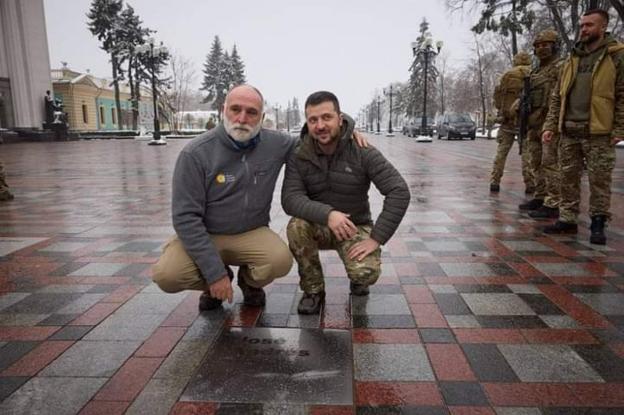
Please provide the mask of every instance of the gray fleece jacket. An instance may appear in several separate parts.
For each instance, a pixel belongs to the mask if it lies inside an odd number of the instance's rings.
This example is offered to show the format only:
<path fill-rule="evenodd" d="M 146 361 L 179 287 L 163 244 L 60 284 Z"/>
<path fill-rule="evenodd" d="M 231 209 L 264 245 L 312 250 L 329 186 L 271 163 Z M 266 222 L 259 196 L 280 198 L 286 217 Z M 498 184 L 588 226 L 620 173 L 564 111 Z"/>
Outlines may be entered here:
<path fill-rule="evenodd" d="M 174 228 L 186 251 L 197 265 L 204 279 L 210 284 L 224 275 L 225 267 L 211 239 L 210 234 L 240 234 L 269 224 L 271 203 L 275 186 L 280 170 L 298 141 L 293 137 L 273 131 L 262 129 L 259 136 L 259 141 L 254 148 L 241 150 L 232 142 L 221 124 L 212 130 L 198 136 L 185 146 L 179 155 L 174 170 L 172 190 L 172 219 Z"/>
<path fill-rule="evenodd" d="M 340 140 L 335 152 L 330 156 L 323 154 L 312 137 L 306 134 L 290 157 L 286 169 L 282 190 L 282 206 L 287 214 L 326 226 L 329 214 L 333 209 L 350 215 L 350 220 L 356 225 L 372 224 L 368 195 L 371 181 L 385 198 L 382 211 L 375 222 L 370 237 L 381 244 L 385 244 L 397 229 L 409 205 L 410 195 L 408 185 L 391 163 L 374 147 L 360 148 L 351 138 L 354 127 L 354 121 L 344 113 Z"/>

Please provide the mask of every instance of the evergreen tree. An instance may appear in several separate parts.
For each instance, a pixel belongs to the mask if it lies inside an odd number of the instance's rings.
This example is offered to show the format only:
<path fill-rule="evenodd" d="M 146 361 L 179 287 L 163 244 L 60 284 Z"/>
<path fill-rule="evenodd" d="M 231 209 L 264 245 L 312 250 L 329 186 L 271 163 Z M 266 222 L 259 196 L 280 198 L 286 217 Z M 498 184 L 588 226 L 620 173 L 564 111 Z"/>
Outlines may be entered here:
<path fill-rule="evenodd" d="M 405 110 L 408 115 L 417 117 L 422 116 L 424 96 L 424 77 L 427 76 L 427 116 L 430 117 L 434 115 L 437 106 L 435 102 L 431 97 L 435 97 L 437 73 L 434 55 L 430 54 L 427 61 L 427 70 L 425 75 L 425 54 L 418 52 L 425 50 L 427 42 L 431 42 L 431 34 L 429 31 L 429 24 L 424 17 L 419 28 L 419 35 L 416 41 L 416 55 L 410 69 L 411 73 L 408 83 L 407 99 L 405 103 Z"/>
<path fill-rule="evenodd" d="M 221 42 L 218 36 L 215 36 L 209 55 L 208 55 L 203 69 L 204 77 L 201 89 L 207 92 L 203 102 L 210 102 L 212 108 L 218 111 L 219 120 L 221 120 L 222 111 L 225 98 L 229 85 L 227 77 L 224 70 L 226 66 L 224 62 L 224 56 Z"/>
<path fill-rule="evenodd" d="M 230 57 L 231 64 L 230 65 L 230 70 L 232 75 L 231 77 L 233 85 L 244 84 L 246 81 L 244 70 L 244 65 L 238 53 L 236 45 L 234 45 L 231 52 Z"/>
<path fill-rule="evenodd" d="M 298 100 L 296 97 L 293 97 L 292 104 L 292 112 L 293 122 L 295 126 L 300 126 L 301 124 L 301 115 Z"/>
<path fill-rule="evenodd" d="M 119 85 L 119 77 L 121 73 L 119 58 L 120 43 L 123 39 L 122 27 L 120 23 L 120 16 L 123 6 L 122 0 L 93 0 L 88 15 L 88 27 L 92 34 L 96 36 L 101 43 L 101 49 L 110 54 L 111 58 L 113 82 L 117 116 L 119 128 L 122 129 L 122 118 L 120 102 Z"/>
<path fill-rule="evenodd" d="M 517 35 L 523 32 L 523 28 L 530 29 L 535 19 L 535 13 L 529 6 L 531 0 L 480 0 L 484 4 L 484 8 L 481 12 L 481 16 L 478 22 L 471 30 L 479 35 L 485 31 L 499 32 L 506 37 L 511 35 L 512 43 L 512 55 L 518 54 Z"/>

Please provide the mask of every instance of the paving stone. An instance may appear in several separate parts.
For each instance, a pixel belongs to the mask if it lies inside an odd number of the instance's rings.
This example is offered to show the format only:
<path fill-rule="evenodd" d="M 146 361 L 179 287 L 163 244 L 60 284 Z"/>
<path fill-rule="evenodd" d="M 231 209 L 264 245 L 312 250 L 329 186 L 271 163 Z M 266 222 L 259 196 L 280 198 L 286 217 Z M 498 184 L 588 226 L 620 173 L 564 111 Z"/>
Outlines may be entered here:
<path fill-rule="evenodd" d="M 46 319 L 50 315 L 46 314 L 41 314 L 19 313 L 0 313 L 0 326 L 33 326 Z"/>
<path fill-rule="evenodd" d="M 76 343 L 63 354 L 40 373 L 40 376 L 50 376 L 54 377 L 71 376 L 110 377 L 136 349 L 140 346 L 141 342 L 133 341 L 90 341 L 82 340 Z"/>
<path fill-rule="evenodd" d="M 543 415 L 539 408 L 525 407 L 496 407 L 494 409 L 497 415 Z"/>
<path fill-rule="evenodd" d="M 78 298 L 55 312 L 58 314 L 82 314 L 106 296 L 106 294 L 84 294 Z"/>
<path fill-rule="evenodd" d="M 54 335 L 50 337 L 50 340 L 78 340 L 84 337 L 84 335 L 90 331 L 94 326 L 66 326 L 59 330 Z"/>
<path fill-rule="evenodd" d="M 146 340 L 157 327 L 164 321 L 167 316 L 166 314 L 140 314 L 130 317 L 127 313 L 121 314 L 115 312 L 98 325 L 90 332 L 85 336 L 85 340 L 93 341 L 108 340 L 131 340 L 142 341 Z"/>
<path fill-rule="evenodd" d="M 477 405 L 488 406 L 488 400 L 478 382 L 450 382 L 440 381 L 439 386 L 445 402 L 448 406 L 475 406 Z"/>
<path fill-rule="evenodd" d="M 355 378 L 359 381 L 434 381 L 434 375 L 423 346 L 419 344 L 365 344 L 355 343 L 354 348 Z"/>
<path fill-rule="evenodd" d="M 472 315 L 444 315 L 449 327 L 454 328 L 476 328 L 480 327 L 480 325 L 476 318 Z"/>
<path fill-rule="evenodd" d="M 77 413 L 107 380 L 105 378 L 91 377 L 33 377 L 7 399 L 0 404 L 0 413 L 8 415 L 19 415 L 27 413 L 46 415 L 72 415 Z"/>
<path fill-rule="evenodd" d="M 125 413 L 127 415 L 142 415 L 146 414 L 155 415 L 168 415 L 171 408 L 175 403 L 186 384 L 186 380 L 178 378 L 170 378 L 166 379 L 152 379 L 146 386 Z"/>
<path fill-rule="evenodd" d="M 466 304 L 461 295 L 457 294 L 434 294 L 435 301 L 443 315 L 468 315 L 472 314 L 469 308 Z"/>
<path fill-rule="evenodd" d="M 40 252 L 58 252 L 69 253 L 83 248 L 89 245 L 89 243 L 79 242 L 56 242 L 38 250 Z"/>
<path fill-rule="evenodd" d="M 606 315 L 624 315 L 624 294 L 618 294 L 575 294 L 575 296 L 601 314 Z"/>
<path fill-rule="evenodd" d="M 4 400 L 20 387 L 27 381 L 28 381 L 29 377 L 25 376 L 15 377 L 8 377 L 4 376 L 0 378 L 0 403 Z"/>
<path fill-rule="evenodd" d="M 200 341 L 180 341 L 171 352 L 153 376 L 155 378 L 180 378 L 189 379 L 199 366 L 211 344 L 202 340 Z"/>
<path fill-rule="evenodd" d="M 498 345 L 499 349 L 522 382 L 605 382 L 571 347 L 565 345 Z"/>
<path fill-rule="evenodd" d="M 549 328 L 559 329 L 570 328 L 574 329 L 579 327 L 579 324 L 574 319 L 567 315 L 540 315 L 539 318 L 547 324 Z"/>
<path fill-rule="evenodd" d="M 48 285 L 38 290 L 37 289 L 37 293 L 84 293 L 88 292 L 94 288 L 94 285 L 86 284 L 51 284 L 53 285 Z"/>
<path fill-rule="evenodd" d="M 70 273 L 69 276 L 91 276 L 110 277 L 126 266 L 126 264 L 120 263 L 90 263 Z"/>
<path fill-rule="evenodd" d="M 8 307 L 21 301 L 30 295 L 30 293 L 22 292 L 10 292 L 4 294 L 0 296 L 0 312 Z"/>
<path fill-rule="evenodd" d="M 389 294 L 373 294 L 366 296 L 353 296 L 351 300 L 352 306 L 351 314 L 354 316 L 361 315 L 367 316 L 384 315 L 411 315 L 411 311 L 405 298 L 403 295 Z"/>
<path fill-rule="evenodd" d="M 82 294 L 78 293 L 34 293 L 15 303 L 10 306 L 3 309 L 2 312 L 9 314 L 27 313 L 36 314 L 51 314 L 56 312 L 63 307 L 82 296 Z"/>
<path fill-rule="evenodd" d="M 465 293 L 460 295 L 464 300 L 472 312 L 476 315 L 514 316 L 515 315 L 534 315 L 535 313 L 532 309 L 515 294 L 495 293 L 491 293 L 473 294 Z"/>
<path fill-rule="evenodd" d="M 133 297 L 123 305 L 116 311 L 116 314 L 131 316 L 143 314 L 169 314 L 183 301 L 187 294 L 184 292 L 174 294 L 138 294 Z"/>
<path fill-rule="evenodd" d="M 457 343 L 450 329 L 434 328 L 424 328 L 419 330 L 423 343 Z"/>
<path fill-rule="evenodd" d="M 488 264 L 480 263 L 441 263 L 440 265 L 445 273 L 450 277 L 470 276 L 474 277 L 478 277 L 495 276 L 496 274 Z"/>
<path fill-rule="evenodd" d="M 592 276 L 592 273 L 587 270 L 582 264 L 566 263 L 538 263 L 533 265 L 541 272 L 550 277 L 555 276 L 587 277 Z"/>
<path fill-rule="evenodd" d="M 414 328 L 416 327 L 416 323 L 411 315 L 376 315 L 372 316 L 362 315 L 352 315 L 352 327 L 355 328 Z"/>
<path fill-rule="evenodd" d="M 477 378 L 481 382 L 517 382 L 519 379 L 501 352 L 494 344 L 462 344 L 461 346 Z"/>
<path fill-rule="evenodd" d="M 13 342 L 9 342 L 3 346 L 0 350 L 0 372 L 10 366 L 22 357 L 39 345 L 39 342 L 29 341 L 17 341 Z"/>

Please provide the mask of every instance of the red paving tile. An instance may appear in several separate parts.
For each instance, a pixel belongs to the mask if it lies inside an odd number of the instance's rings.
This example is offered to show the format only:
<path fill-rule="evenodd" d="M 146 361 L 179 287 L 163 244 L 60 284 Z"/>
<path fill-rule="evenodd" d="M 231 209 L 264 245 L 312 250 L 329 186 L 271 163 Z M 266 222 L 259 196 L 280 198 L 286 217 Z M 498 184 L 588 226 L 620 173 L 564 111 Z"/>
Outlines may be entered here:
<path fill-rule="evenodd" d="M 412 263 L 393 263 L 396 274 L 400 277 L 403 276 L 417 276 L 418 274 L 417 268 L 416 264 Z"/>
<path fill-rule="evenodd" d="M 118 402 L 96 401 L 90 401 L 79 413 L 79 415 L 121 415 L 125 413 L 126 409 L 130 406 L 131 402 Z"/>
<path fill-rule="evenodd" d="M 232 311 L 232 313 L 226 318 L 225 323 L 226 326 L 239 327 L 253 327 L 262 311 L 261 307 L 236 306 Z"/>
<path fill-rule="evenodd" d="M 56 326 L 39 326 L 35 327 L 27 326 L 2 326 L 0 333 L 0 341 L 40 341 L 45 340 L 61 328 Z"/>
<path fill-rule="evenodd" d="M 206 402 L 177 402 L 168 415 L 211 415 L 216 414 L 218 407 L 218 403 Z"/>
<path fill-rule="evenodd" d="M 134 354 L 135 357 L 166 357 L 186 332 L 186 328 L 176 327 L 159 327 L 152 334 Z"/>
<path fill-rule="evenodd" d="M 403 285 L 403 291 L 408 302 L 416 304 L 435 304 L 435 301 L 433 297 L 432 293 L 428 287 L 419 285 Z"/>
<path fill-rule="evenodd" d="M 347 307 L 343 305 L 326 304 L 323 309 L 323 313 L 321 317 L 321 327 L 329 329 L 347 329 L 351 328 L 351 324 L 350 313 Z"/>
<path fill-rule="evenodd" d="M 356 343 L 402 344 L 415 344 L 421 342 L 417 329 L 353 329 L 353 341 Z"/>
<path fill-rule="evenodd" d="M 441 381 L 474 381 L 476 378 L 469 364 L 460 347 L 455 344 L 427 344 L 426 349 L 437 379 Z"/>
<path fill-rule="evenodd" d="M 568 387 L 574 395 L 580 402 L 580 406 L 591 407 L 611 407 L 624 408 L 624 383 L 611 383 L 607 384 L 567 384 Z M 624 414 L 624 409 L 622 411 Z"/>
<path fill-rule="evenodd" d="M 201 292 L 192 292 L 188 295 L 185 298 L 163 322 L 160 326 L 165 326 L 186 327 L 190 326 L 199 314 L 198 303 Z"/>
<path fill-rule="evenodd" d="M 612 350 L 621 358 L 624 359 L 624 343 L 614 343 L 609 345 Z"/>
<path fill-rule="evenodd" d="M 125 302 L 130 299 L 145 287 L 138 285 L 122 285 L 105 297 L 99 302 L 104 303 L 121 303 Z"/>
<path fill-rule="evenodd" d="M 585 327 L 590 328 L 606 328 L 611 326 L 607 320 L 599 314 L 594 311 L 588 306 L 583 303 L 563 287 L 551 285 L 538 285 L 539 289 L 543 292 L 546 297 L 571 317 L 575 319 Z"/>
<path fill-rule="evenodd" d="M 99 303 L 96 304 L 76 319 L 69 323 L 71 325 L 97 325 L 116 310 L 116 309 L 120 307 L 121 303 Z"/>
<path fill-rule="evenodd" d="M 309 408 L 309 415 L 355 415 L 354 407 L 343 406 L 313 406 Z"/>
<path fill-rule="evenodd" d="M 544 274 L 537 269 L 533 266 L 527 263 L 510 263 L 511 268 L 523 277 L 528 278 L 542 277 Z"/>
<path fill-rule="evenodd" d="M 519 329 L 486 329 L 470 328 L 466 329 L 460 328 L 452 329 L 459 343 L 488 343 L 511 344 L 517 344 L 526 343 L 526 341 Z"/>
<path fill-rule="evenodd" d="M 436 304 L 408 304 L 411 310 L 418 328 L 444 328 L 448 327 L 446 320 Z"/>
<path fill-rule="evenodd" d="M 361 406 L 366 405 L 373 406 L 392 405 L 443 406 L 442 398 L 436 384 L 427 382 L 411 383 L 399 382 L 395 383 L 385 382 L 358 382 L 356 385 L 356 404 Z"/>
<path fill-rule="evenodd" d="M 599 344 L 599 342 L 592 334 L 585 330 L 571 329 L 520 329 L 521 334 L 524 336 L 528 343 L 577 344 Z"/>
<path fill-rule="evenodd" d="M 34 376 L 71 346 L 75 342 L 71 341 L 45 341 L 2 372 L 1 371 L 0 376 L 6 377 L 9 376 Z"/>
<path fill-rule="evenodd" d="M 484 383 L 482 386 L 490 402 L 494 406 L 525 406 L 530 407 L 573 406 L 577 407 L 582 405 L 574 392 L 566 384 L 522 383 Z"/>
<path fill-rule="evenodd" d="M 164 360 L 160 358 L 138 358 L 134 357 L 129 359 L 101 389 L 94 398 L 94 400 L 109 401 L 132 401 L 141 391 Z"/>

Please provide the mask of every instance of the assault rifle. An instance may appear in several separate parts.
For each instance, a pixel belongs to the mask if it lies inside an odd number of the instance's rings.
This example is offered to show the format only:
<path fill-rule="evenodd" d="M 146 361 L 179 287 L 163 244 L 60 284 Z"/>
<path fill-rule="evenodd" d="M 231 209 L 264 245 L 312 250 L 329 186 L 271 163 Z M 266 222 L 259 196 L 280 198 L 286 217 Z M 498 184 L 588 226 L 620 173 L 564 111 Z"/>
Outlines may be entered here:
<path fill-rule="evenodd" d="M 530 100 L 530 76 L 523 77 L 523 86 L 520 98 L 520 104 L 518 110 L 518 134 L 519 154 L 522 155 L 522 149 L 524 141 L 527 139 L 528 129 L 528 119 L 531 111 Z"/>

